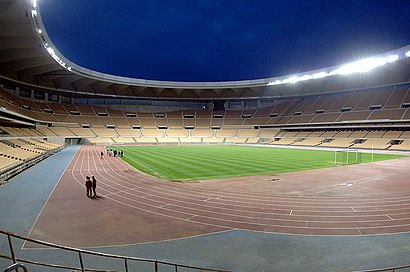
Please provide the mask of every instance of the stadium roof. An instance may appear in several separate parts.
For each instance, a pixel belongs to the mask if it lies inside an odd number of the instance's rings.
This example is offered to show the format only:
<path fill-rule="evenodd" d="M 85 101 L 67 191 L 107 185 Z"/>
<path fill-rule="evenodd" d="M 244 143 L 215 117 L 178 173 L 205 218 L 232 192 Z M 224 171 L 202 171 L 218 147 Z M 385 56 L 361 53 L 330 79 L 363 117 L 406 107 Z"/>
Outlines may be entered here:
<path fill-rule="evenodd" d="M 0 73 L 3 81 L 11 81 L 33 88 L 69 93 L 75 95 L 131 97 L 161 99 L 203 99 L 207 100 L 222 99 L 244 99 L 265 97 L 270 98 L 316 94 L 402 84 L 408 83 L 410 79 L 410 45 L 381 55 L 352 64 L 326 68 L 299 74 L 280 77 L 254 80 L 218 82 L 180 82 L 147 80 L 114 76 L 93 71 L 74 64 L 63 56 L 53 44 L 49 38 L 42 22 L 38 5 L 30 0 L 18 0 L 12 1 L 0 0 Z"/>

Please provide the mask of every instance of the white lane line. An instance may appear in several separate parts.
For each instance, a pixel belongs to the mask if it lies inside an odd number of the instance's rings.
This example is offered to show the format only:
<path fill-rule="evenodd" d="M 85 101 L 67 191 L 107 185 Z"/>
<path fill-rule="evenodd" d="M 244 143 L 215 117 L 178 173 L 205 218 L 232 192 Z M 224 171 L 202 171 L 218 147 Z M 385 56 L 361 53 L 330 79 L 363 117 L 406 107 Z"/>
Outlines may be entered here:
<path fill-rule="evenodd" d="M 211 197 L 204 200 L 205 202 L 211 200 L 218 200 L 222 198 L 224 196 L 220 196 L 216 197 Z"/>
<path fill-rule="evenodd" d="M 290 215 L 294 214 L 293 213 L 293 210 L 291 210 L 289 214 Z"/>
<path fill-rule="evenodd" d="M 185 219 L 185 221 L 189 221 L 197 216 L 198 215 L 193 215 Z"/>
<path fill-rule="evenodd" d="M 363 235 L 359 228 L 357 228 L 357 229 L 361 236 L 362 235 Z"/>
<path fill-rule="evenodd" d="M 393 218 L 386 214 L 386 216 L 391 220 L 395 220 Z"/>
<path fill-rule="evenodd" d="M 59 178 L 51 191 L 48 196 L 46 200 L 36 218 L 27 236 L 28 237 L 30 237 L 31 234 L 40 217 L 50 198 L 59 183 L 60 183 L 61 179 L 65 173 L 68 168 L 71 164 L 73 161 L 75 157 L 76 159 L 78 154 L 78 156 L 80 155 L 79 153 L 80 149 L 78 149 L 75 154 L 67 165 L 65 169 L 61 174 Z M 27 241 L 25 240 L 22 245 L 20 249 L 24 249 L 25 245 L 26 245 Z"/>
<path fill-rule="evenodd" d="M 355 212 L 357 212 L 352 206 L 351 209 Z"/>

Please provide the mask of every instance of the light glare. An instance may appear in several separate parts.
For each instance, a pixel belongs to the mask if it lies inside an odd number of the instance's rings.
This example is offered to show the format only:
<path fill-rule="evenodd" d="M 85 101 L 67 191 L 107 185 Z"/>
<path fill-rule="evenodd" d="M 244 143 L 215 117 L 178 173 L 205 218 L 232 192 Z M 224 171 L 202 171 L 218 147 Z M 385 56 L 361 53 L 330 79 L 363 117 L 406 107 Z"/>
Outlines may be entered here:
<path fill-rule="evenodd" d="M 366 72 L 385 64 L 388 62 L 388 58 L 369 58 L 367 59 L 359 60 L 359 61 L 348 64 L 345 65 L 338 69 L 331 72 L 330 74 L 332 75 L 336 74 L 345 75 L 354 73 L 359 72 Z"/>
<path fill-rule="evenodd" d="M 283 79 L 283 83 L 295 83 L 299 81 L 299 78 L 297 76 L 293 76 L 291 77 L 284 80 Z"/>
<path fill-rule="evenodd" d="M 329 76 L 329 74 L 325 72 L 318 72 L 320 73 L 313 74 L 312 77 L 314 79 L 323 78 Z"/>
<path fill-rule="evenodd" d="M 32 4 L 35 9 L 37 6 L 37 0 L 32 0 Z"/>
<path fill-rule="evenodd" d="M 390 55 L 392 56 L 388 56 L 387 59 L 388 62 L 393 62 L 398 60 L 399 58 L 399 56 L 397 55 Z"/>
<path fill-rule="evenodd" d="M 305 75 L 301 77 L 300 80 L 302 80 L 302 81 L 311 79 L 313 77 L 310 75 Z"/>
<path fill-rule="evenodd" d="M 410 51 L 408 51 L 405 53 L 406 57 L 410 57 Z"/>

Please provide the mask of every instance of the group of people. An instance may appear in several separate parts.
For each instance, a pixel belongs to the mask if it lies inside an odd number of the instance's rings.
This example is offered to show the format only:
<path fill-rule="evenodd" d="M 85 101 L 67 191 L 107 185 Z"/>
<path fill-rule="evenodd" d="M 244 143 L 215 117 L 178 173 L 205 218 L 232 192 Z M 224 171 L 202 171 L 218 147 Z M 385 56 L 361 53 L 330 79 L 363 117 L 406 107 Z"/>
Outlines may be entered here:
<path fill-rule="evenodd" d="M 106 152 L 108 156 L 119 157 L 123 157 L 124 155 L 124 154 L 123 150 L 119 149 L 121 150 L 110 149 L 106 149 Z M 101 158 L 103 158 L 104 154 L 103 150 L 102 152 L 101 150 Z"/>
<path fill-rule="evenodd" d="M 88 198 L 98 197 L 97 196 L 96 191 L 97 181 L 95 177 L 93 175 L 91 178 L 88 176 L 86 176 L 86 184 L 85 182 L 86 190 L 86 194 Z"/>

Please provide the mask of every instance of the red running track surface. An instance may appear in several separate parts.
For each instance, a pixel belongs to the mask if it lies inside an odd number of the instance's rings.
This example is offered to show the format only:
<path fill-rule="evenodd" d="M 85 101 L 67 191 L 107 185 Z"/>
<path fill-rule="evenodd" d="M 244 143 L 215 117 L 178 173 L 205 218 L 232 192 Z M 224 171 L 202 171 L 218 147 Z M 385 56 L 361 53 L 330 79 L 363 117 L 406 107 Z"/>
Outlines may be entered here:
<path fill-rule="evenodd" d="M 176 183 L 149 176 L 129 166 L 119 158 L 105 156 L 102 160 L 99 155 L 103 147 L 95 146 L 83 146 L 76 155 L 61 178 L 44 207 L 30 233 L 30 237 L 76 247 L 90 247 L 120 245 L 151 242 L 182 238 L 235 229 L 302 235 L 358 235 L 410 232 L 410 158 L 359 165 L 281 174 L 180 183 Z M 86 175 L 96 177 L 98 181 L 97 193 L 100 197 L 92 199 L 86 197 L 85 180 Z"/>

